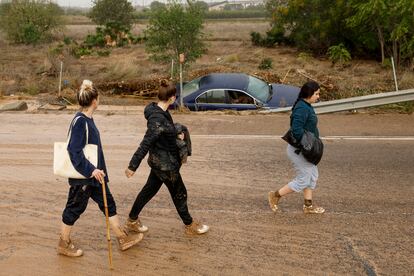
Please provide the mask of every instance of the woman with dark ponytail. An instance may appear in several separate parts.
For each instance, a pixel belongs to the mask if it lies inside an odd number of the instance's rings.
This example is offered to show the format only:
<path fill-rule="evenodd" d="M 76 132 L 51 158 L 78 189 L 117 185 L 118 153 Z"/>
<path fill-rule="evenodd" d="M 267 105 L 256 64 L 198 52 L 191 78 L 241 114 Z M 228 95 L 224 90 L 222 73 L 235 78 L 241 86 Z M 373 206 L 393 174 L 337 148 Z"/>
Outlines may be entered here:
<path fill-rule="evenodd" d="M 176 88 L 174 84 L 165 80 L 161 80 L 158 96 L 159 101 L 148 104 L 144 111 L 144 115 L 147 121 L 147 130 L 143 139 L 138 148 L 131 158 L 129 165 L 125 172 L 128 178 L 132 177 L 147 153 L 149 152 L 148 163 L 151 168 L 151 171 L 146 183 L 138 195 L 132 207 L 127 221 L 125 227 L 128 231 L 135 232 L 143 232 L 148 231 L 148 227 L 142 224 L 138 217 L 144 206 L 154 197 L 161 187 L 163 183 L 167 186 L 177 211 L 185 226 L 185 232 L 189 234 L 205 234 L 210 228 L 194 220 L 189 213 L 187 203 L 187 192 L 179 171 L 181 166 L 179 151 L 176 141 L 177 138 L 184 140 L 183 134 L 177 135 L 173 120 L 167 108 L 176 101 Z"/>
<path fill-rule="evenodd" d="M 275 213 L 278 209 L 278 203 L 281 197 L 290 193 L 303 191 L 304 195 L 304 200 L 303 211 L 307 214 L 321 214 L 325 212 L 325 209 L 321 207 L 316 207 L 312 202 L 312 192 L 315 188 L 318 177 L 318 167 L 306 160 L 298 148 L 288 144 L 287 149 L 287 155 L 293 165 L 296 172 L 296 177 L 290 182 L 277 191 L 270 191 L 268 194 L 268 200 L 271 208 Z M 291 130 L 294 137 L 297 141 L 300 141 L 305 131 L 309 131 L 319 138 L 319 132 L 317 126 L 318 119 L 311 104 L 315 103 L 319 100 L 320 88 L 319 84 L 313 81 L 309 81 L 303 85 L 298 96 L 298 98 L 292 108 L 291 121 Z"/>

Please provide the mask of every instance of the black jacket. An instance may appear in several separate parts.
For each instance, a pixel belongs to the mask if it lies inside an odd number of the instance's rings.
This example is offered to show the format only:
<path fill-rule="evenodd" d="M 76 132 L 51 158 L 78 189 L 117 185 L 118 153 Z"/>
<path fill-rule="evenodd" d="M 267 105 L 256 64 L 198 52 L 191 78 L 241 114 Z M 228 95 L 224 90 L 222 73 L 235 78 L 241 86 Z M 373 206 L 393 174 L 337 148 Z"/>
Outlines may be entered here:
<path fill-rule="evenodd" d="M 177 133 L 171 116 L 168 110 L 164 111 L 155 103 L 151 103 L 144 109 L 144 115 L 147 120 L 147 130 L 145 135 L 138 148 L 132 157 L 128 167 L 131 171 L 136 171 L 143 159 L 149 151 L 148 163 L 151 168 L 162 171 L 177 171 L 180 167 L 178 148 L 176 142 Z"/>
<path fill-rule="evenodd" d="M 177 136 L 176 143 L 178 148 L 180 161 L 181 164 L 186 163 L 188 155 L 189 156 L 191 156 L 192 152 L 191 138 L 190 135 L 188 128 L 186 126 L 179 123 L 174 123 L 177 134 L 184 134 L 184 140 L 180 140 Z"/>

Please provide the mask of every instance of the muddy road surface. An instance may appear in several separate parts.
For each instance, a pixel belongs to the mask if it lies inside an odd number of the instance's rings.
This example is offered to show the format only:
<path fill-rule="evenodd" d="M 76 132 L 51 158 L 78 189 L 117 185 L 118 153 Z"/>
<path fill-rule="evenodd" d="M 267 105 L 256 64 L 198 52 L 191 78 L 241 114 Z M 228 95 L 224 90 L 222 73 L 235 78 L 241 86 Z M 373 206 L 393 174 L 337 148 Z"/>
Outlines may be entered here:
<path fill-rule="evenodd" d="M 115 270 L 109 273 L 108 267 L 104 217 L 91 199 L 87 209 L 75 225 L 72 238 L 84 251 L 84 256 L 75 259 L 57 255 L 56 250 L 62 211 L 67 199 L 68 185 L 66 180 L 52 174 L 53 141 L 65 141 L 67 128 L 73 114 L 63 112 L 43 114 L 0 113 L 0 275 L 255 275 L 414 275 L 414 116 L 394 114 L 380 115 L 356 114 L 320 115 L 320 130 L 325 139 L 325 155 L 319 166 L 320 177 L 314 196 L 315 203 L 326 208 L 325 215 L 304 215 L 301 210 L 303 202 L 302 194 L 289 195 L 280 201 L 281 213 L 273 214 L 268 206 L 267 193 L 284 185 L 293 177 L 293 171 L 286 156 L 286 143 L 280 139 L 288 127 L 289 115 L 265 115 L 173 114 L 174 120 L 189 126 L 192 136 L 193 154 L 181 171 L 188 191 L 190 212 L 194 217 L 211 226 L 211 231 L 204 236 L 192 237 L 184 235 L 184 230 L 165 186 L 142 211 L 141 219 L 150 229 L 139 245 L 125 252 L 118 251 L 113 234 L 113 259 Z M 146 129 L 142 112 L 129 113 L 101 111 L 93 117 L 101 133 L 110 181 L 109 185 L 117 203 L 118 211 L 123 223 L 138 192 L 144 184 L 149 173 L 149 166 L 144 161 L 133 178 L 128 179 L 122 174 Z"/>

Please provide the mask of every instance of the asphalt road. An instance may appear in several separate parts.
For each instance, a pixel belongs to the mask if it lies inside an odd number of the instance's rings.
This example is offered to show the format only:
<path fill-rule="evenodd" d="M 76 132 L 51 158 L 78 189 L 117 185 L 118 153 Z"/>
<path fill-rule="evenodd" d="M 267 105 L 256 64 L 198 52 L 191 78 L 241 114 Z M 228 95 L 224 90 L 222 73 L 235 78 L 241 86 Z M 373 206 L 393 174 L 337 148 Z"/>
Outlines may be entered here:
<path fill-rule="evenodd" d="M 286 143 L 279 138 L 288 128 L 289 115 L 227 115 L 209 113 L 205 114 L 173 114 L 174 120 L 190 127 L 193 144 L 193 155 L 182 169 L 182 175 L 188 189 L 190 213 L 211 226 L 211 231 L 203 237 L 189 237 L 183 234 L 183 228 L 165 186 L 144 209 L 140 218 L 151 229 L 138 246 L 124 253 L 117 251 L 114 243 L 114 275 L 303 275 L 414 275 L 414 171 L 414 116 L 395 114 L 337 114 L 320 116 L 319 126 L 326 146 L 324 158 L 319 166 L 320 177 L 313 201 L 327 209 L 324 215 L 302 215 L 302 194 L 293 194 L 281 200 L 281 213 L 273 214 L 267 204 L 267 192 L 286 184 L 294 175 L 286 155 Z M 0 275 L 21 275 L 108 274 L 104 218 L 92 201 L 74 228 L 73 239 L 85 250 L 85 255 L 77 260 L 56 255 L 55 248 L 57 244 L 61 213 L 65 204 L 68 188 L 65 179 L 52 175 L 52 153 L 54 141 L 64 140 L 72 114 L 63 112 L 50 114 L 0 113 L 0 195 Z M 148 165 L 144 161 L 133 179 L 126 179 L 122 173 L 145 131 L 145 121 L 141 113 L 128 114 L 104 111 L 93 116 L 100 130 L 109 171 L 110 184 L 121 218 L 125 219 L 137 193 L 144 183 L 149 172 Z"/>

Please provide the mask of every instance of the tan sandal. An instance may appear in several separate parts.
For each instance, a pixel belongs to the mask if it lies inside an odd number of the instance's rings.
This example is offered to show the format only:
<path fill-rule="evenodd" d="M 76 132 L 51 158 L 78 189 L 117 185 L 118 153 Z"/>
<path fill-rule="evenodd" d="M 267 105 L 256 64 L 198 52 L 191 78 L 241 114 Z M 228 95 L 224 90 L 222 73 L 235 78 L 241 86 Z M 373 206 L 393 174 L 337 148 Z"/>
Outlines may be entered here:
<path fill-rule="evenodd" d="M 311 205 L 312 206 L 305 206 L 304 204 L 303 208 L 303 212 L 306 214 L 322 214 L 326 211 L 325 210 L 323 207 L 319 207 Z"/>

